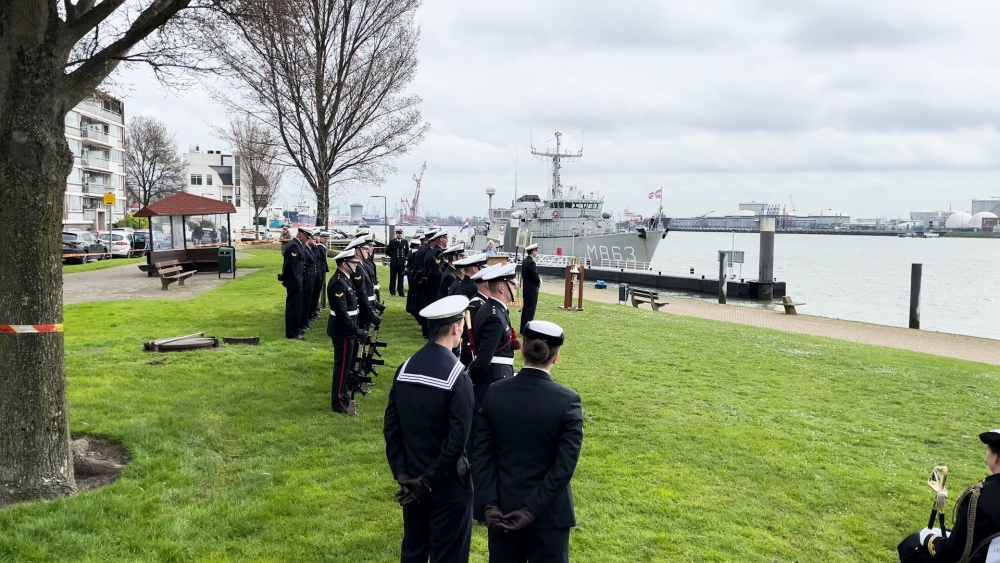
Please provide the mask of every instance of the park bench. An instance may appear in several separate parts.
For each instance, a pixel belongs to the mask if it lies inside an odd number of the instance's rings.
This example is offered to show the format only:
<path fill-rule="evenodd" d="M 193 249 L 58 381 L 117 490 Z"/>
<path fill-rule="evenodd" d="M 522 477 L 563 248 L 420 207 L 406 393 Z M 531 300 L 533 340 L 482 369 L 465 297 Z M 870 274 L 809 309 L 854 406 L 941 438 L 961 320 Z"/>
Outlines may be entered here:
<path fill-rule="evenodd" d="M 167 290 L 170 284 L 176 282 L 183 287 L 184 280 L 194 275 L 196 272 L 195 270 L 185 271 L 178 261 L 174 260 L 169 260 L 156 263 L 157 272 L 161 279 L 162 286 L 162 290 Z"/>
<path fill-rule="evenodd" d="M 631 302 L 632 306 L 637 308 L 640 303 L 649 303 L 654 311 L 658 311 L 660 307 L 667 305 L 668 303 L 660 300 L 657 290 L 646 290 L 632 287 L 634 288 L 630 288 Z"/>
<path fill-rule="evenodd" d="M 791 315 L 797 315 L 796 306 L 801 306 L 807 304 L 803 302 L 793 302 L 791 297 L 785 295 L 782 299 L 780 304 L 784 307 L 785 313 Z"/>

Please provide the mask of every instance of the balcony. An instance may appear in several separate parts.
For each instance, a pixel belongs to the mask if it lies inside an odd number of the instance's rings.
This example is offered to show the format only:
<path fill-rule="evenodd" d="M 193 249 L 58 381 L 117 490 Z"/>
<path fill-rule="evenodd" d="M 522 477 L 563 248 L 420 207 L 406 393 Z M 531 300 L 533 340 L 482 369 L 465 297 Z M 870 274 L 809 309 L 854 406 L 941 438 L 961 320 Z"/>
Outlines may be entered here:
<path fill-rule="evenodd" d="M 100 130 L 94 129 L 87 127 L 82 127 L 80 131 L 81 137 L 101 144 L 111 146 L 109 135 Z"/>
<path fill-rule="evenodd" d="M 84 180 L 82 192 L 84 193 L 99 194 L 103 194 L 110 190 L 111 185 L 105 182 L 92 181 Z"/>
<path fill-rule="evenodd" d="M 123 120 L 121 114 L 111 110 L 104 108 L 102 104 L 93 98 L 89 98 L 79 104 L 79 106 L 82 110 L 99 115 L 114 123 L 122 124 Z"/>
<path fill-rule="evenodd" d="M 102 157 L 92 156 L 84 156 L 81 158 L 82 162 L 82 166 L 85 168 L 108 170 L 110 166 L 110 161 Z"/>

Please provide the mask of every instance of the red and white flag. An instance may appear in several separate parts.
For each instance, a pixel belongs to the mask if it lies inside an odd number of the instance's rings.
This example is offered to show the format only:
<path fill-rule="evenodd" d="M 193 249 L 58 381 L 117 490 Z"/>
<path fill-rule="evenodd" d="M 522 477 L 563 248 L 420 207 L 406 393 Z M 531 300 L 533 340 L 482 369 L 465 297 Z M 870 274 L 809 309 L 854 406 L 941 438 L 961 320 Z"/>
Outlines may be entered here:
<path fill-rule="evenodd" d="M 662 188 L 661 188 L 657 190 L 649 193 L 648 199 L 652 199 L 656 198 L 658 199 L 662 199 Z"/>

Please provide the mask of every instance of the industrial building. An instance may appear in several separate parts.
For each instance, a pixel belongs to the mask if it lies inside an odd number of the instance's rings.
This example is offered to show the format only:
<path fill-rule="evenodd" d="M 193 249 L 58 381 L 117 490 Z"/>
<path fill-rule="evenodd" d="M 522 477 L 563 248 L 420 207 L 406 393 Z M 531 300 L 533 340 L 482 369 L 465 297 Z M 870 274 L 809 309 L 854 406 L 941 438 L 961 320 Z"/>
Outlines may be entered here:
<path fill-rule="evenodd" d="M 839 229 L 850 223 L 850 216 L 838 211 L 826 209 L 808 213 L 787 210 L 779 206 L 756 202 L 740 203 L 738 210 L 726 213 L 710 211 L 696 217 L 686 218 L 670 218 L 668 224 L 669 228 L 680 230 L 757 230 L 760 216 L 774 217 L 778 230 L 822 230 Z"/>

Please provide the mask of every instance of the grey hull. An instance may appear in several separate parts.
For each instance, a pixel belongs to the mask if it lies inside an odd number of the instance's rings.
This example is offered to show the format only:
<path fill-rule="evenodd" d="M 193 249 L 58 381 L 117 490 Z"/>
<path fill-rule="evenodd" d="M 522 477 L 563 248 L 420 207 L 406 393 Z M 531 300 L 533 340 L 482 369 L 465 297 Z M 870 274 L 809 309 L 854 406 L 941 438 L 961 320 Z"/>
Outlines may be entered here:
<path fill-rule="evenodd" d="M 661 240 L 662 233 L 654 231 L 646 234 L 646 238 L 641 238 L 636 232 L 574 237 L 534 237 L 531 242 L 539 244 L 539 254 L 573 256 L 590 258 L 592 265 L 598 267 L 605 263 L 613 267 L 637 267 L 630 263 L 640 263 L 639 268 L 649 267 L 641 264 L 650 262 Z M 629 265 L 619 264 L 627 261 Z"/>

